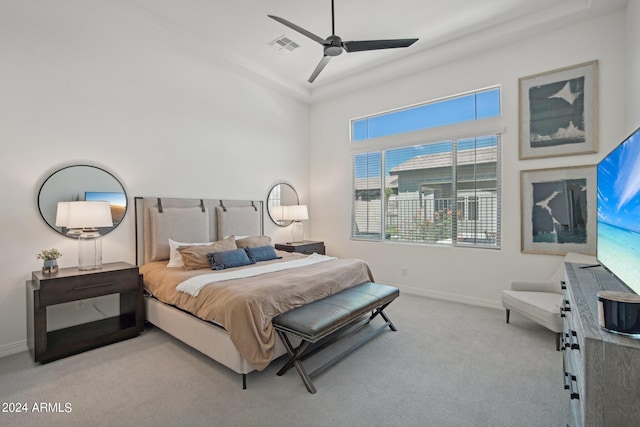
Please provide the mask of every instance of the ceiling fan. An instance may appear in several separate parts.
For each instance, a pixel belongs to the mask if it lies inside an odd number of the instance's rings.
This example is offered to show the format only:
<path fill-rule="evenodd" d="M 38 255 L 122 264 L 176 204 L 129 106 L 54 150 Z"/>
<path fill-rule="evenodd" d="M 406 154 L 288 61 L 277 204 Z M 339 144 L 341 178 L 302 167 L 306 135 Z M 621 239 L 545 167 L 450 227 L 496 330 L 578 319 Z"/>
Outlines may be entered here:
<path fill-rule="evenodd" d="M 340 55 L 345 49 L 346 53 L 373 50 L 409 47 L 418 40 L 417 38 L 403 39 L 377 40 L 351 41 L 343 42 L 341 38 L 335 34 L 334 0 L 331 1 L 332 34 L 325 39 L 318 36 L 282 18 L 272 15 L 267 16 L 321 44 L 324 48 L 324 54 L 322 58 L 311 75 L 308 81 L 312 83 L 327 64 L 332 57 Z"/>

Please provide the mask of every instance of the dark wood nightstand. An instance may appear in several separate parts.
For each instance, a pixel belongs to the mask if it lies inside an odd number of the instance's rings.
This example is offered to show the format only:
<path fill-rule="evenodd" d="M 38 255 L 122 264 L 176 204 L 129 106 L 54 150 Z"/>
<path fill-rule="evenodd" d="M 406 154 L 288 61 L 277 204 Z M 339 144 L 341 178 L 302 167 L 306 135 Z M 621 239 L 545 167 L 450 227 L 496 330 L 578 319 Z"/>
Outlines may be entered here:
<path fill-rule="evenodd" d="M 45 274 L 40 271 L 33 271 L 31 280 L 27 282 L 27 335 L 28 347 L 35 361 L 44 363 L 101 346 L 136 336 L 144 329 L 144 310 L 142 277 L 137 267 L 124 262 L 103 264 L 102 269 L 85 271 L 80 271 L 77 267 L 60 269 L 57 273 Z M 47 331 L 47 306 L 102 296 L 112 294 L 120 294 L 120 315 L 52 331 Z"/>
<path fill-rule="evenodd" d="M 281 250 L 289 252 L 293 252 L 305 254 L 309 254 L 316 253 L 324 255 L 325 253 L 325 249 L 324 242 L 320 241 L 310 241 L 306 240 L 301 242 L 297 242 L 279 243 L 275 244 L 275 249 Z"/>

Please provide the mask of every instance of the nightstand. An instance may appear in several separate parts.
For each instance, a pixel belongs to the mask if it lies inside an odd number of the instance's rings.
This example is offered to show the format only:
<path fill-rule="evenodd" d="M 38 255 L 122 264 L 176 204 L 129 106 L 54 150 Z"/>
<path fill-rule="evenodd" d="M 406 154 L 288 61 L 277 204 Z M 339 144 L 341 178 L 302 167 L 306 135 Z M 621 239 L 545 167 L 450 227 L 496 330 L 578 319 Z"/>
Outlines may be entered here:
<path fill-rule="evenodd" d="M 281 250 L 289 252 L 293 252 L 305 254 L 309 254 L 316 253 L 324 255 L 325 253 L 325 249 L 324 242 L 320 241 L 310 241 L 306 240 L 301 242 L 297 242 L 279 243 L 275 244 L 275 249 Z"/>
<path fill-rule="evenodd" d="M 77 267 L 60 269 L 57 273 L 45 274 L 40 271 L 33 271 L 31 280 L 27 282 L 27 337 L 28 347 L 35 362 L 47 362 L 136 336 L 143 330 L 144 322 L 143 287 L 142 278 L 137 267 L 127 263 L 105 263 L 100 270 L 81 271 Z M 47 331 L 47 306 L 102 296 L 112 294 L 120 294 L 120 315 L 52 331 Z"/>

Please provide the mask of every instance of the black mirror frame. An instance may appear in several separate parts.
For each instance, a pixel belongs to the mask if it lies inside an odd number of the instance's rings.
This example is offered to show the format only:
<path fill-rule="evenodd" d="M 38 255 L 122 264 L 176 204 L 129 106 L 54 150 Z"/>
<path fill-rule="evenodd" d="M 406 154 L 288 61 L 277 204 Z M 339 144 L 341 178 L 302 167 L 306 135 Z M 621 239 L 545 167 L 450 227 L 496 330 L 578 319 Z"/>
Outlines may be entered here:
<path fill-rule="evenodd" d="M 39 213 L 44 222 L 52 229 L 56 232 L 66 237 L 77 239 L 77 235 L 71 235 L 64 233 L 55 226 L 55 219 L 52 225 L 42 212 L 41 199 L 42 192 L 48 182 L 57 174 L 71 168 L 80 167 L 86 167 L 93 168 L 108 175 L 114 182 L 118 184 L 122 191 L 126 203 L 124 212 L 122 216 L 124 220 L 129 207 L 128 195 L 122 183 L 110 172 L 102 168 L 93 165 L 83 164 L 75 164 L 60 168 L 49 175 L 42 183 L 38 191 L 37 202 Z M 99 228 L 100 234 L 104 235 L 109 233 L 119 226 L 122 221 L 112 227 Z"/>
<path fill-rule="evenodd" d="M 280 227 L 286 227 L 293 223 L 293 220 L 279 221 L 275 220 L 272 215 L 271 208 L 273 204 L 272 201 L 272 195 L 276 187 L 284 185 L 288 187 L 292 191 L 295 196 L 296 200 L 296 204 L 299 204 L 299 197 L 296 191 L 293 186 L 285 182 L 281 182 L 274 185 L 270 190 L 268 194 L 266 203 L 268 216 L 274 224 Z"/>

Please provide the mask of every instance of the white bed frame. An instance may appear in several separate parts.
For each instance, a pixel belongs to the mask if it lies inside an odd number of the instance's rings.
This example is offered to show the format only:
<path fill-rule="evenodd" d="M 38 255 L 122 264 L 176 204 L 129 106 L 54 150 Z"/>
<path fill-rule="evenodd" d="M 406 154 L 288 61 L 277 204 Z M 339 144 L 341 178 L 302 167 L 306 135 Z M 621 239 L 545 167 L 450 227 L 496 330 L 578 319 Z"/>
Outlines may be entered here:
<path fill-rule="evenodd" d="M 264 230 L 263 209 L 263 201 L 230 201 L 215 199 L 189 199 L 146 197 L 135 197 L 136 232 L 136 261 L 139 266 L 152 260 L 152 245 L 158 245 L 158 239 L 154 242 L 153 233 L 164 235 L 169 232 L 169 237 L 176 241 L 189 242 L 188 224 L 172 224 L 169 229 L 165 229 L 160 232 L 152 230 L 151 221 L 151 211 L 168 209 L 176 213 L 176 209 L 187 208 L 192 210 L 199 207 L 209 215 L 209 241 L 218 240 L 230 235 L 243 236 L 262 235 Z M 223 365 L 242 375 L 243 388 L 246 388 L 246 375 L 255 369 L 240 354 L 231 340 L 228 332 L 223 328 L 213 323 L 205 321 L 175 307 L 161 302 L 149 295 L 145 294 L 145 317 L 147 321 Z M 287 352 L 280 340 L 276 340 L 274 359 Z"/>

